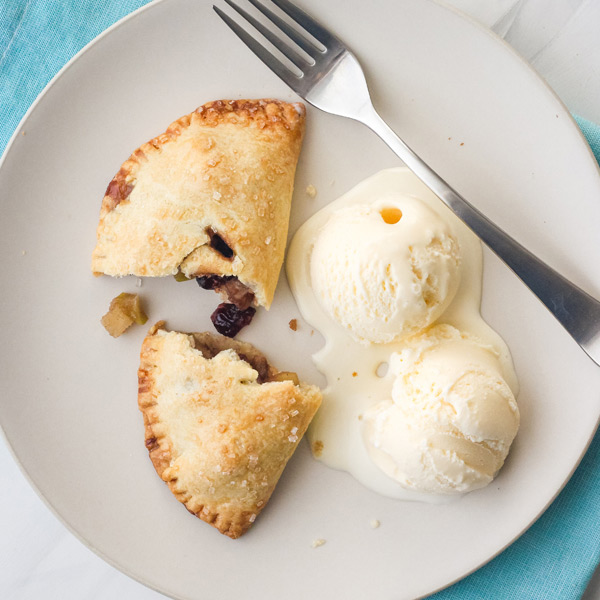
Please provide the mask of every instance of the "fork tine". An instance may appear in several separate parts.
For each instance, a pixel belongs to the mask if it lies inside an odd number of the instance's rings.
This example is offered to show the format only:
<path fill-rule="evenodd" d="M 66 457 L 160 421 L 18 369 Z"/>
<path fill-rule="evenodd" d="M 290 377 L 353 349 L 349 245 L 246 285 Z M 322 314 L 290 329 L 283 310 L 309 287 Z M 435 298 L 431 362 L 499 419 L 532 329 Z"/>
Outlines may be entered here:
<path fill-rule="evenodd" d="M 273 71 L 289 86 L 293 89 L 297 88 L 299 78 L 286 67 L 283 63 L 267 50 L 256 40 L 232 19 L 219 8 L 213 5 L 213 9 L 241 40 Z"/>
<path fill-rule="evenodd" d="M 224 1 L 246 20 L 293 63 L 302 71 L 308 66 L 310 66 L 309 62 L 271 31 L 246 11 L 233 2 L 233 0 L 226 0 Z"/>
<path fill-rule="evenodd" d="M 317 48 L 310 41 L 300 34 L 292 27 L 258 0 L 249 0 L 250 3 L 262 13 L 294 42 L 308 54 L 314 58 L 318 55 L 322 52 Z"/>
<path fill-rule="evenodd" d="M 346 49 L 342 42 L 301 9 L 288 0 L 272 0 L 272 2 L 282 10 L 322 44 L 329 50 L 342 50 Z"/>

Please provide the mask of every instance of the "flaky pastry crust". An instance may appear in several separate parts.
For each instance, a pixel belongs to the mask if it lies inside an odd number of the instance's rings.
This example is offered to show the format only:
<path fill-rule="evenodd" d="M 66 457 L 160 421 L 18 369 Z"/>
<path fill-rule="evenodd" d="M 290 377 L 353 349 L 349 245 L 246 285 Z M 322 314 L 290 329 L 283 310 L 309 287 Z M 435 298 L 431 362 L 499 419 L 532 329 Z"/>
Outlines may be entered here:
<path fill-rule="evenodd" d="M 164 276 L 176 274 L 179 269 L 188 277 L 211 274 L 234 275 L 254 292 L 257 304 L 270 307 L 284 257 L 295 171 L 304 131 L 305 109 L 301 103 L 290 104 L 277 100 L 258 100 L 223 100 L 208 103 L 171 124 L 165 133 L 138 148 L 122 166 L 107 188 L 102 204 L 97 232 L 97 244 L 92 256 L 92 272 L 110 275 Z M 226 257 L 211 245 L 211 237 L 216 232 L 233 252 L 233 257 Z"/>
<path fill-rule="evenodd" d="M 247 531 L 268 501 L 288 460 L 292 455 L 321 402 L 321 393 L 318 387 L 304 384 L 296 385 L 291 381 L 268 381 L 278 373 L 252 345 L 209 333 L 191 334 L 167 331 L 161 321 L 151 328 L 142 345 L 139 373 L 139 406 L 144 416 L 146 445 L 157 473 L 189 511 L 231 538 L 237 538 Z"/>

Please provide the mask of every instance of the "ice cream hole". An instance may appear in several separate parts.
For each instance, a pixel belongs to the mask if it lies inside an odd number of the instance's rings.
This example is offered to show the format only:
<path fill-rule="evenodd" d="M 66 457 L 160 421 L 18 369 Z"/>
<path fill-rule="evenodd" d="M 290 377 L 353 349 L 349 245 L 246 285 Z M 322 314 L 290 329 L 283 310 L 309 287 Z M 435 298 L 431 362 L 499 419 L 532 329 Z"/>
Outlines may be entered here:
<path fill-rule="evenodd" d="M 389 365 L 387 362 L 381 362 L 377 367 L 375 372 L 377 376 L 377 377 L 382 378 L 386 376 L 388 371 Z"/>
<path fill-rule="evenodd" d="M 390 224 L 394 224 L 398 223 L 402 216 L 401 210 L 395 207 L 387 207 L 380 210 L 380 214 L 385 223 Z"/>

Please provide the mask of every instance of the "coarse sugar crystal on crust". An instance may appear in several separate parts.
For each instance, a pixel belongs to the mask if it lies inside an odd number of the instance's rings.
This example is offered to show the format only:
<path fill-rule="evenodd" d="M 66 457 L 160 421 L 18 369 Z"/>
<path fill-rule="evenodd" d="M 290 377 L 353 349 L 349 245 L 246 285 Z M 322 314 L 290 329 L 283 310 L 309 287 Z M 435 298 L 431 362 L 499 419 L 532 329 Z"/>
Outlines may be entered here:
<path fill-rule="evenodd" d="M 237 538 L 247 531 L 268 501 L 286 465 L 296 448 L 321 402 L 321 392 L 316 386 L 276 380 L 281 374 L 250 344 L 209 333 L 188 334 L 166 330 L 162 321 L 151 328 L 142 345 L 139 373 L 139 405 L 144 417 L 146 446 L 157 473 L 189 511 L 231 538 Z"/>
<path fill-rule="evenodd" d="M 171 124 L 166 131 L 134 151 L 109 184 L 102 203 L 97 234 L 97 244 L 92 256 L 92 272 L 115 276 L 131 275 L 156 277 L 176 274 L 180 269 L 188 278 L 212 274 L 236 277 L 255 294 L 255 303 L 268 308 L 272 301 L 285 251 L 295 171 L 304 132 L 305 109 L 303 104 L 267 99 L 254 100 L 221 100 L 208 103 Z"/>

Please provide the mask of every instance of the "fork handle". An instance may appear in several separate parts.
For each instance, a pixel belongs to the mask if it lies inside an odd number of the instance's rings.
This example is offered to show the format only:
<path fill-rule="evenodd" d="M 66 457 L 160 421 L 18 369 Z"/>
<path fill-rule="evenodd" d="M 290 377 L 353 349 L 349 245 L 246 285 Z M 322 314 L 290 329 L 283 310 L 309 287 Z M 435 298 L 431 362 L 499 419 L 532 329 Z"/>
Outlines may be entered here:
<path fill-rule="evenodd" d="M 543 303 L 596 364 L 600 365 L 600 302 L 555 271 L 507 234 L 461 196 L 406 145 L 374 110 L 370 108 L 362 113 L 360 120 L 381 137 L 405 164 L 411 170 L 482 240 L 490 247 Z"/>

